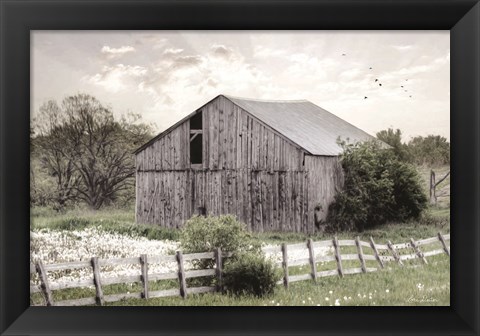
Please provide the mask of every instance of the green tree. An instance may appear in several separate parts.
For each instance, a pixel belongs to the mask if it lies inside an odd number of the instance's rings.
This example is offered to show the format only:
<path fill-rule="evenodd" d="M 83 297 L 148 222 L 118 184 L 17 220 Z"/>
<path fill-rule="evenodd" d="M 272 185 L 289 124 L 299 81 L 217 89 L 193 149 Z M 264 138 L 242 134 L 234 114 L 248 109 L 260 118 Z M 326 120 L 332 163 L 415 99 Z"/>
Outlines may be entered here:
<path fill-rule="evenodd" d="M 386 143 L 392 147 L 394 152 L 400 160 L 408 162 L 411 158 L 407 144 L 402 143 L 402 134 L 400 129 L 396 129 L 388 128 L 389 129 L 380 131 L 375 135 L 378 139 Z"/>
<path fill-rule="evenodd" d="M 47 102 L 40 109 L 39 117 L 36 121 L 36 130 L 38 134 L 34 140 L 35 148 L 42 166 L 55 181 L 56 189 L 54 200 L 59 208 L 64 207 L 67 202 L 81 200 L 94 209 L 98 209 L 102 206 L 113 202 L 124 191 L 131 189 L 134 182 L 134 163 L 132 151 L 151 136 L 151 126 L 139 122 L 138 116 L 130 115 L 116 121 L 110 108 L 104 106 L 94 97 L 84 94 L 79 94 L 65 98 L 60 106 L 54 101 Z"/>
<path fill-rule="evenodd" d="M 341 159 L 344 172 L 344 188 L 336 196 L 334 202 L 330 205 L 327 220 L 330 229 L 335 231 L 342 230 L 360 230 L 372 227 L 391 221 L 402 221 L 412 218 L 418 218 L 427 205 L 427 199 L 422 189 L 420 178 L 416 170 L 411 164 L 401 161 L 392 149 L 381 149 L 379 144 L 372 142 L 358 144 L 342 144 L 344 151 Z"/>
<path fill-rule="evenodd" d="M 448 164 L 450 164 L 450 144 L 446 138 L 438 135 L 429 135 L 426 137 L 418 136 L 409 141 L 408 146 L 411 153 L 413 157 L 413 161 L 417 164 L 421 165 L 438 166 Z"/>

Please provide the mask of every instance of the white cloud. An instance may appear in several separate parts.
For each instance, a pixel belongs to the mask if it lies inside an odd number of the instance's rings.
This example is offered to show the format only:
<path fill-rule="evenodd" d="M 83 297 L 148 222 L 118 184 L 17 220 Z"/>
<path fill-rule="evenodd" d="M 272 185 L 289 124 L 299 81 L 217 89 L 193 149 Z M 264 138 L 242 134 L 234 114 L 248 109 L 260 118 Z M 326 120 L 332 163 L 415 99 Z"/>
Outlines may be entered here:
<path fill-rule="evenodd" d="M 255 58 L 261 58 L 265 59 L 266 58 L 279 57 L 283 57 L 289 53 L 285 50 L 276 48 L 271 48 L 260 45 L 257 45 L 254 49 L 254 53 L 253 53 Z"/>
<path fill-rule="evenodd" d="M 411 45 L 394 45 L 391 47 L 399 51 L 407 51 L 412 49 L 414 47 Z"/>
<path fill-rule="evenodd" d="M 123 90 L 129 90 L 133 86 L 138 86 L 138 81 L 147 74 L 147 68 L 140 66 L 135 66 L 119 64 L 113 66 L 104 66 L 101 72 L 91 76 L 84 76 L 82 80 L 91 84 L 103 87 L 106 90 L 113 93 L 117 93 Z"/>
<path fill-rule="evenodd" d="M 136 49 L 130 46 L 122 46 L 118 48 L 112 48 L 108 46 L 103 46 L 101 50 L 101 53 L 105 54 L 116 55 L 121 55 L 127 53 L 136 51 L 134 50 Z"/>
<path fill-rule="evenodd" d="M 164 49 L 163 55 L 166 56 L 174 56 L 179 54 L 183 52 L 185 50 L 183 49 L 169 48 L 165 50 Z"/>

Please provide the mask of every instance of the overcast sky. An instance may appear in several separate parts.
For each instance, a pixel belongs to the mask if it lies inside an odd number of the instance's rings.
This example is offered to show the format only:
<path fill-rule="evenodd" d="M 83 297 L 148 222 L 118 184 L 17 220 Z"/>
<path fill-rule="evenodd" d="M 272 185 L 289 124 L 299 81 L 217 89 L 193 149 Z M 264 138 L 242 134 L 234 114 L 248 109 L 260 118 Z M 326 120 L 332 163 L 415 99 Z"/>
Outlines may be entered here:
<path fill-rule="evenodd" d="M 31 37 L 31 107 L 33 115 L 43 103 L 50 99 L 61 101 L 64 97 L 78 93 L 89 93 L 111 107 L 116 115 L 131 111 L 140 113 L 146 121 L 155 123 L 158 132 L 166 128 L 219 94 L 259 99 L 307 99 L 373 135 L 380 130 L 390 127 L 402 129 L 405 141 L 416 135 L 440 134 L 450 140 L 450 31 L 385 32 L 313 31 L 304 32 L 208 31 L 118 31 L 112 32 L 96 31 L 35 31 Z"/>

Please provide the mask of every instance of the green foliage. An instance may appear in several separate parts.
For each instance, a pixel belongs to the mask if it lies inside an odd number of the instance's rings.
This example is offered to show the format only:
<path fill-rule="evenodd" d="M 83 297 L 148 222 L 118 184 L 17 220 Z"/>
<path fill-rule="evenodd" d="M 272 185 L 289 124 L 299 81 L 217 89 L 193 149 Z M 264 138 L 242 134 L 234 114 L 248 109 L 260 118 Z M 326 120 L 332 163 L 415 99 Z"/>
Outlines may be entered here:
<path fill-rule="evenodd" d="M 260 251 L 260 245 L 254 240 L 244 224 L 240 222 L 232 215 L 223 215 L 216 217 L 210 216 L 206 217 L 200 216 L 194 216 L 186 222 L 180 233 L 180 240 L 184 253 L 190 253 L 214 251 L 217 247 L 226 252 L 238 253 L 248 251 Z"/>
<path fill-rule="evenodd" d="M 450 144 L 445 137 L 434 135 L 429 135 L 426 137 L 418 136 L 409 141 L 408 146 L 414 163 L 420 165 L 439 166 L 441 165 L 450 164 Z"/>
<path fill-rule="evenodd" d="M 257 297 L 262 297 L 273 294 L 275 290 L 276 283 L 280 278 L 280 274 L 272 261 L 268 260 L 261 254 L 257 254 L 249 252 L 238 255 L 234 260 L 226 264 L 224 271 L 224 287 L 227 292 L 238 296 L 243 295 L 251 295 Z"/>
<path fill-rule="evenodd" d="M 427 199 L 422 189 L 420 178 L 414 167 L 407 163 L 401 161 L 392 149 L 381 149 L 378 143 L 371 142 L 360 144 L 342 144 L 344 151 L 342 155 L 342 165 L 345 176 L 344 189 L 337 194 L 334 202 L 330 205 L 327 220 L 329 224 L 329 229 L 334 231 L 355 229 L 361 231 L 366 228 L 374 227 L 389 221 L 402 221 L 412 218 L 418 218 L 427 205 Z"/>
<path fill-rule="evenodd" d="M 419 165 L 438 166 L 450 164 L 450 144 L 445 137 L 437 135 L 419 136 L 415 137 L 407 143 L 402 143 L 402 134 L 400 129 L 390 129 L 379 131 L 375 136 L 380 140 L 388 144 L 392 147 L 395 154 L 401 161 L 407 162 Z"/>
<path fill-rule="evenodd" d="M 141 122 L 139 115 L 129 114 L 117 120 L 110 108 L 103 105 L 96 98 L 86 94 L 79 94 L 65 98 L 60 105 L 55 101 L 49 101 L 42 105 L 30 133 L 31 139 L 31 153 L 34 165 L 31 166 L 32 192 L 32 205 L 51 205 L 58 211 L 72 204 L 83 202 L 94 209 L 117 202 L 123 205 L 129 204 L 134 197 L 134 161 L 131 152 L 150 137 L 152 127 Z M 37 182 L 40 178 L 49 184 Z M 49 176 L 46 180 L 42 175 Z"/>
<path fill-rule="evenodd" d="M 244 224 L 240 222 L 232 215 L 223 215 L 216 217 L 210 216 L 206 217 L 200 216 L 194 216 L 186 222 L 180 233 L 180 243 L 184 253 L 213 252 L 216 248 L 220 248 L 224 252 L 231 252 L 234 256 L 249 251 L 260 253 L 261 249 L 258 241 L 254 240 Z M 215 261 L 211 259 L 205 259 L 203 260 L 197 260 L 191 261 L 195 269 L 209 269 L 214 267 Z M 188 279 L 188 286 L 206 286 L 214 284 L 215 280 L 210 278 L 195 278 L 193 279 Z M 229 258 L 224 262 L 228 265 Z"/>
<path fill-rule="evenodd" d="M 376 135 L 377 138 L 391 146 L 395 155 L 402 161 L 411 161 L 411 155 L 409 149 L 407 145 L 402 143 L 402 134 L 400 129 L 393 130 L 392 128 L 388 128 L 390 129 L 380 131 Z"/>

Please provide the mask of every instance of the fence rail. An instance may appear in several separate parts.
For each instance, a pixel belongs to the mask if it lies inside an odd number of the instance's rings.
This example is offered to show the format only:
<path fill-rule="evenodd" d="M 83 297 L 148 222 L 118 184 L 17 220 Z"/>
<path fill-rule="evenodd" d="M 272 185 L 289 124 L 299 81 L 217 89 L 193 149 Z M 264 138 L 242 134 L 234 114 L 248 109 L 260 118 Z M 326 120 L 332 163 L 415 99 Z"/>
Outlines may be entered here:
<path fill-rule="evenodd" d="M 113 302 L 130 298 L 141 298 L 145 299 L 172 296 L 179 296 L 186 298 L 188 294 L 194 294 L 221 291 L 223 257 L 230 257 L 232 253 L 224 252 L 219 248 L 212 252 L 184 254 L 178 250 L 175 255 L 162 255 L 148 256 L 144 254 L 138 257 L 106 259 L 101 259 L 94 257 L 87 261 L 66 262 L 46 265 L 40 260 L 30 266 L 30 274 L 37 273 L 40 281 L 40 286 L 30 286 L 30 293 L 42 293 L 48 306 L 94 305 L 103 305 L 107 302 Z M 281 253 L 281 259 L 278 263 L 283 269 L 283 279 L 276 284 L 283 284 L 286 288 L 293 282 L 308 280 L 316 281 L 319 277 L 340 276 L 378 271 L 377 267 L 367 267 L 366 261 L 376 261 L 381 269 L 385 267 L 384 262 L 394 261 L 401 265 L 403 260 L 420 259 L 424 264 L 428 263 L 426 257 L 442 254 L 450 255 L 450 249 L 446 242 L 450 240 L 450 234 L 444 235 L 438 232 L 438 236 L 415 241 L 411 238 L 409 242 L 393 244 L 389 241 L 387 245 L 376 244 L 370 236 L 369 242 L 361 241 L 358 237 L 354 240 L 339 240 L 335 237 L 331 240 L 313 242 L 310 238 L 305 243 L 285 244 L 264 248 L 263 251 L 268 254 Z M 72 270 L 90 267 L 94 276 L 90 279 L 75 280 L 65 283 L 51 283 L 48 278 L 48 272 Z M 54 301 L 52 291 L 73 288 L 91 287 L 95 286 L 95 297 L 91 297 L 72 300 Z M 122 275 L 114 277 L 101 277 L 101 266 L 140 265 L 140 273 L 136 275 Z M 125 283 L 141 283 L 142 292 L 104 295 L 103 291 L 104 286 Z M 217 286 L 187 287 L 186 279 L 206 276 L 217 277 Z M 211 269 L 184 270 L 184 261 L 201 260 L 206 259 L 214 260 L 215 267 Z M 149 281 L 167 280 L 176 279 L 179 284 L 178 288 L 151 291 L 149 288 Z M 149 264 L 157 264 L 164 262 L 175 262 L 177 266 L 177 272 L 149 273 Z M 289 275 L 289 267 L 309 265 L 311 273 L 295 275 Z M 318 262 L 335 262 L 335 269 L 317 271 Z M 333 255 L 316 256 L 314 248 L 334 248 Z M 308 256 L 304 256 L 291 260 L 288 253 L 302 250 L 308 251 Z M 361 266 L 344 269 L 342 261 L 358 260 Z M 442 248 L 423 252 L 420 247 L 439 242 Z M 356 253 L 341 254 L 341 247 L 356 247 Z M 412 253 L 399 255 L 398 250 L 412 249 Z M 369 248 L 374 254 L 365 254 L 364 248 Z M 381 255 L 379 250 L 390 255 Z"/>
<path fill-rule="evenodd" d="M 439 231 L 438 236 L 415 241 L 412 237 L 409 242 L 393 244 L 388 240 L 388 245 L 376 244 L 371 237 L 369 242 L 361 241 L 358 237 L 354 240 L 337 240 L 337 237 L 329 241 L 311 242 L 309 239 L 306 243 L 276 246 L 265 249 L 266 252 L 275 253 L 282 252 L 282 260 L 277 263 L 283 267 L 283 279 L 277 282 L 277 284 L 282 284 L 287 288 L 291 282 L 310 280 L 316 281 L 317 278 L 337 275 L 341 277 L 351 274 L 374 272 L 379 269 L 376 267 L 367 267 L 366 261 L 376 261 L 381 269 L 385 267 L 384 262 L 389 262 L 393 261 L 403 266 L 403 260 L 418 259 L 427 264 L 427 257 L 445 253 L 448 256 L 450 256 L 450 249 L 446 242 L 450 240 L 450 234 L 442 235 Z M 315 256 L 314 247 L 333 247 L 334 251 L 334 256 Z M 309 258 L 301 258 L 292 260 L 288 257 L 290 252 L 303 249 L 309 249 Z M 290 275 L 289 268 L 295 266 L 310 266 L 310 273 L 297 275 Z M 317 263 L 336 261 L 336 269 L 330 270 L 317 271 Z M 423 252 L 420 247 L 440 242 L 442 248 Z M 351 261 L 354 260 L 359 261 L 361 267 L 357 267 L 344 269 L 343 261 Z M 356 247 L 357 253 L 351 253 L 341 254 L 341 247 Z M 399 254 L 399 250 L 408 250 L 410 248 L 412 253 L 404 254 Z M 370 248 L 373 254 L 365 254 L 363 248 Z M 381 255 L 379 250 L 385 253 L 389 253 L 392 255 Z"/>

